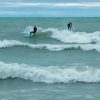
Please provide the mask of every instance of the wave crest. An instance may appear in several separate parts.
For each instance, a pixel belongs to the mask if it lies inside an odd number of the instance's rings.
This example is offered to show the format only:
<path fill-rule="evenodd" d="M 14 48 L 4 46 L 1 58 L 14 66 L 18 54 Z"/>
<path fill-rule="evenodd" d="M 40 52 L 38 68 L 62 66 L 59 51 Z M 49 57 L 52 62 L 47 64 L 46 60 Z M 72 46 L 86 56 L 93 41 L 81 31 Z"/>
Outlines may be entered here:
<path fill-rule="evenodd" d="M 85 70 L 77 70 L 77 68 L 71 68 L 69 69 L 65 67 L 63 68 L 55 66 L 42 67 L 31 65 L 23 64 L 13 63 L 7 64 L 9 63 L 0 62 L 0 79 L 13 78 L 19 78 L 27 80 L 30 80 L 34 82 L 38 82 L 51 83 L 66 83 L 73 82 L 71 83 L 76 82 L 87 82 L 85 83 L 94 82 L 100 82 L 100 69 L 93 69 L 88 67 L 87 66 Z"/>
<path fill-rule="evenodd" d="M 33 44 L 22 42 L 15 40 L 4 40 L 0 41 L 0 48 L 5 48 L 15 46 L 26 46 L 33 49 L 46 49 L 50 51 L 60 51 L 68 49 L 72 49 L 72 48 L 76 49 L 80 48 L 80 49 L 88 51 L 89 50 L 95 50 L 99 52 L 100 52 L 100 44 L 99 43 L 97 44 L 59 44 L 61 45 L 55 44 Z"/>
<path fill-rule="evenodd" d="M 53 28 L 49 28 L 45 29 L 41 27 L 38 27 L 38 32 L 41 32 L 39 33 L 44 32 L 51 32 L 51 36 L 50 37 L 54 39 L 58 40 L 64 43 L 95 43 L 100 42 L 100 31 L 95 32 L 91 33 L 83 32 L 77 32 L 69 31 L 66 29 L 58 30 L 60 29 Z M 26 29 L 24 31 L 25 34 L 26 32 L 26 36 L 29 36 L 29 32 L 32 31 L 32 26 L 30 26 L 26 27 Z"/>

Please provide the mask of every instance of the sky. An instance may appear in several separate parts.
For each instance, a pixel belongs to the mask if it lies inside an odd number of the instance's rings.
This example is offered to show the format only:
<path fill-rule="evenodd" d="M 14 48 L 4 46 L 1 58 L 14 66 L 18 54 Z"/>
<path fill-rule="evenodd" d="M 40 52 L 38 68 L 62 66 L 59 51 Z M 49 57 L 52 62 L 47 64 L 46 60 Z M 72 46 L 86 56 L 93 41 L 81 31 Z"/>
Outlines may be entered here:
<path fill-rule="evenodd" d="M 100 0 L 0 0 L 0 17 L 100 17 Z"/>

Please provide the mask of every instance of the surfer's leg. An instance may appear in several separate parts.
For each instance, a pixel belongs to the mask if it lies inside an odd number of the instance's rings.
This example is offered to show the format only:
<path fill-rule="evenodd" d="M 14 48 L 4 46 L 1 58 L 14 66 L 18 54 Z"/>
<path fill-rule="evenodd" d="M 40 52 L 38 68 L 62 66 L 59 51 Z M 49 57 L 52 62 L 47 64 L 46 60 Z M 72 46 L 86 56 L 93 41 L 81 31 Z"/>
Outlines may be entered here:
<path fill-rule="evenodd" d="M 72 27 L 70 25 L 70 31 Z"/>
<path fill-rule="evenodd" d="M 68 25 L 68 31 L 70 29 Z"/>
<path fill-rule="evenodd" d="M 35 35 L 36 31 L 35 33 L 34 31 L 34 37 Z"/>
<path fill-rule="evenodd" d="M 30 33 L 31 36 L 31 33 L 35 33 L 32 31 Z"/>

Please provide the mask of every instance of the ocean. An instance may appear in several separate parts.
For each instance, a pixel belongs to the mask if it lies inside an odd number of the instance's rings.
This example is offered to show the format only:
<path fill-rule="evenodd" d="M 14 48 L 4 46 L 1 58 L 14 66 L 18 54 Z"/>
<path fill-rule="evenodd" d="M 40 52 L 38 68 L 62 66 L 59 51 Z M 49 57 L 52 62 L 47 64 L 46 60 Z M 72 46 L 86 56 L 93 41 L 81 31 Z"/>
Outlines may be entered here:
<path fill-rule="evenodd" d="M 100 100 L 100 17 L 77 17 L 75 18 L 0 18 L 0 100 Z M 34 26 L 37 26 L 37 31 L 36 36 L 30 36 L 29 34 Z M 71 31 L 67 31 L 67 23 L 71 21 L 73 26 Z"/>

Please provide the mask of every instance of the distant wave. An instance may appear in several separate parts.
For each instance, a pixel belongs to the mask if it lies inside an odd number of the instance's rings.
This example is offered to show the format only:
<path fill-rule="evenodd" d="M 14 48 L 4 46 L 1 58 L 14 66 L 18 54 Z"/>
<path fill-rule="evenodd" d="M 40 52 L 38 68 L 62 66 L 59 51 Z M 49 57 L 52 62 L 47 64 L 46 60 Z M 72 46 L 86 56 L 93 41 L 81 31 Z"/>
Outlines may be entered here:
<path fill-rule="evenodd" d="M 85 66 L 84 65 L 84 70 L 73 67 L 74 68 L 67 68 L 65 67 L 63 68 L 55 66 L 42 67 L 33 65 L 22 64 L 14 63 L 8 63 L 0 62 L 0 79 L 15 78 L 19 78 L 27 80 L 30 80 L 34 82 L 38 82 L 51 83 L 67 83 L 84 82 L 88 83 L 91 82 L 100 82 L 100 69 L 96 69 Z"/>
<path fill-rule="evenodd" d="M 5 48 L 15 46 L 23 46 L 21 47 L 26 46 L 33 49 L 45 49 L 51 51 L 60 51 L 70 49 L 81 49 L 87 51 L 91 50 L 95 50 L 99 52 L 100 52 L 100 43 L 96 44 L 59 44 L 61 45 L 55 44 L 33 44 L 22 42 L 15 40 L 4 40 L 0 41 L 0 48 Z"/>
<path fill-rule="evenodd" d="M 49 28 L 45 29 L 40 27 L 38 27 L 38 32 L 51 32 L 51 38 L 58 40 L 64 43 L 95 43 L 100 42 L 100 31 L 95 32 L 91 33 L 83 32 L 77 32 L 69 31 L 66 29 L 61 30 L 54 28 Z M 23 33 L 25 33 L 25 36 L 29 36 L 29 32 L 31 31 L 33 27 L 31 26 L 27 26 Z"/>

